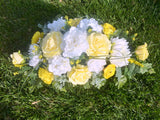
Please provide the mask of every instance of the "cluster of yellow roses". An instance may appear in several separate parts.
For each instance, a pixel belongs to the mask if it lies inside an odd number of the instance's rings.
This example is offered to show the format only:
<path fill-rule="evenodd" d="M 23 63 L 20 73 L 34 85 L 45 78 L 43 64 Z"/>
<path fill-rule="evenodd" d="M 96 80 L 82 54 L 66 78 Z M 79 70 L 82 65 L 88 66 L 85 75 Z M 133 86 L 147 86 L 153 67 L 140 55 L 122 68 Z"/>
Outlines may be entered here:
<path fill-rule="evenodd" d="M 107 23 L 106 23 L 102 25 L 104 34 L 96 32 L 92 32 L 87 38 L 89 46 L 89 47 L 86 52 L 88 56 L 93 57 L 91 56 L 98 57 L 104 56 L 106 57 L 111 51 L 110 49 L 112 45 L 109 39 L 109 36 L 114 33 L 116 29 L 111 25 Z M 31 44 L 37 44 L 40 39 L 42 39 L 40 46 L 41 52 L 42 50 L 42 55 L 40 59 L 46 60 L 53 58 L 53 56 L 60 55 L 62 54 L 62 50 L 61 46 L 62 40 L 62 32 L 53 31 L 48 33 L 47 33 L 43 39 L 44 33 L 37 32 L 33 35 Z M 71 71 L 67 72 L 67 76 L 70 82 L 75 85 L 82 85 L 86 84 L 91 77 L 92 75 L 87 66 L 79 64 L 76 64 L 76 65 L 72 67 Z M 39 67 L 38 74 L 39 78 L 45 82 L 43 83 L 50 84 L 51 84 L 54 79 L 54 75 L 51 71 L 50 73 L 46 68 Z M 145 43 L 144 45 L 138 46 L 136 50 L 135 49 L 135 53 L 138 59 L 143 61 L 147 59 L 149 55 L 147 48 L 147 44 Z M 15 52 L 11 54 L 12 62 L 15 66 L 16 67 L 20 67 L 20 68 L 24 65 L 25 61 L 25 60 L 23 56 L 20 52 Z M 108 64 L 103 70 L 103 74 L 104 78 L 108 79 L 114 75 L 116 70 L 116 65 L 112 64 Z M 75 18 L 77 19 L 72 19 L 68 20 L 68 24 L 71 26 L 75 26 L 79 23 L 81 19 Z M 133 59 L 132 59 L 127 60 L 131 63 L 133 63 L 143 67 L 143 65 L 137 61 Z"/>

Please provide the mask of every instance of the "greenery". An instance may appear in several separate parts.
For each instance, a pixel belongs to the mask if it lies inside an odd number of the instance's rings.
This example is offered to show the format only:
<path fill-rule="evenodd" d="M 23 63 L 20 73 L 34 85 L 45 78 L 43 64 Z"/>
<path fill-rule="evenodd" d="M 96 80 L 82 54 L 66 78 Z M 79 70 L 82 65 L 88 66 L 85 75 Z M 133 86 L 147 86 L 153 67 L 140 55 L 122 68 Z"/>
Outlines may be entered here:
<path fill-rule="evenodd" d="M 160 19 L 160 2 L 157 0 L 62 0 L 62 3 L 57 0 L 0 0 L 0 119 L 10 120 L 13 119 L 32 119 L 36 120 L 41 119 L 82 119 L 86 120 L 91 119 L 106 119 L 117 120 L 121 119 L 134 120 L 153 120 L 151 119 L 160 120 L 160 70 Z M 128 30 L 130 35 L 137 33 L 139 33 L 135 40 L 135 46 L 138 45 L 144 44 L 144 42 L 148 43 L 148 47 L 150 55 L 148 61 L 146 62 L 153 63 L 153 67 L 156 73 L 152 74 L 146 73 L 142 75 L 137 74 L 136 79 L 128 80 L 122 88 L 118 89 L 111 77 L 105 84 L 105 86 L 100 89 L 93 88 L 85 89 L 81 86 L 77 86 L 67 90 L 69 92 L 63 92 L 57 91 L 50 86 L 46 85 L 40 86 L 35 89 L 29 84 L 31 80 L 25 76 L 19 75 L 14 76 L 13 73 L 19 70 L 13 66 L 11 62 L 10 54 L 19 50 L 23 52 L 27 52 L 31 39 L 31 38 L 35 31 L 40 30 L 38 23 L 43 25 L 49 21 L 51 21 L 60 16 L 68 15 L 71 18 L 83 16 L 93 17 L 101 21 L 110 23 L 117 28 L 124 30 Z"/>

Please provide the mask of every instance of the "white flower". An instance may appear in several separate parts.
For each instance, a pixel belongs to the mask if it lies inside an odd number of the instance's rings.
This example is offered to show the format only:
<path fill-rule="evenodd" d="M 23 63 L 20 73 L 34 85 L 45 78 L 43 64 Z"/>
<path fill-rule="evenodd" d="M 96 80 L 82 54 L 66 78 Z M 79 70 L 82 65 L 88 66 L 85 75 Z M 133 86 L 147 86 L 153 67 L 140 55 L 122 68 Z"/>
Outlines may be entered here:
<path fill-rule="evenodd" d="M 29 61 L 29 66 L 36 67 L 41 60 L 40 57 L 40 55 L 34 55 L 36 56 L 32 56 Z"/>
<path fill-rule="evenodd" d="M 54 22 L 48 24 L 47 26 L 50 30 L 51 31 L 56 31 L 56 32 L 61 30 L 65 25 L 65 21 L 66 22 L 62 17 L 60 18 L 56 21 L 52 21 Z"/>
<path fill-rule="evenodd" d="M 87 64 L 88 66 L 89 71 L 98 73 L 103 70 L 104 66 L 105 64 L 106 66 L 106 60 L 98 59 L 90 59 Z"/>
<path fill-rule="evenodd" d="M 29 47 L 28 53 L 29 52 L 28 54 L 31 56 L 37 55 L 39 51 L 39 45 L 35 44 L 31 44 Z"/>
<path fill-rule="evenodd" d="M 128 63 L 128 58 L 129 60 L 131 55 L 130 50 L 131 49 L 127 48 L 129 47 L 128 44 L 129 43 L 125 40 L 127 39 L 122 38 L 118 38 L 118 37 L 116 38 L 112 38 L 111 40 L 113 44 L 113 47 L 112 48 L 110 61 L 111 63 L 116 65 L 116 67 L 122 67 L 128 65 L 129 61 Z"/>
<path fill-rule="evenodd" d="M 47 62 L 49 62 L 49 66 L 48 69 L 51 73 L 52 71 L 54 75 L 62 76 L 61 75 L 66 73 L 68 73 L 66 72 L 71 71 L 71 68 L 70 63 L 68 58 L 65 58 L 61 56 L 57 55 L 52 58 L 54 59 L 51 59 Z"/>
<path fill-rule="evenodd" d="M 93 31 L 100 32 L 102 32 L 103 27 L 97 23 L 99 22 L 92 18 L 90 19 L 82 19 L 78 25 L 77 27 L 78 27 L 84 31 L 85 31 L 89 28 L 87 27 L 91 27 Z"/>
<path fill-rule="evenodd" d="M 64 34 L 64 37 L 63 42 L 61 47 L 64 46 L 66 47 L 63 48 L 64 50 L 63 56 L 65 57 L 69 57 L 71 58 L 80 56 L 83 52 L 87 52 L 86 51 L 89 47 L 89 45 L 87 39 L 87 35 L 86 31 L 82 31 L 75 27 L 71 27 L 69 31 Z"/>

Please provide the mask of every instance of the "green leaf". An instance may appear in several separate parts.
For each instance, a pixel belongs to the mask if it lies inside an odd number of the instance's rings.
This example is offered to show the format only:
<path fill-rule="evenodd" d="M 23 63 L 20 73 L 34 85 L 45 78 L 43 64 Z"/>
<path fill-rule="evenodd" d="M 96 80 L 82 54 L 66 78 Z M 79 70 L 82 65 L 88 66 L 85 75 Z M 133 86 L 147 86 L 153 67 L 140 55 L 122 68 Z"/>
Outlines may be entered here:
<path fill-rule="evenodd" d="M 149 72 L 151 74 L 152 74 L 156 73 L 153 68 L 149 69 L 148 73 Z"/>
<path fill-rule="evenodd" d="M 116 85 L 116 87 L 117 85 L 119 90 L 127 81 L 127 80 L 126 76 L 122 75 L 120 79 L 118 79 L 118 83 L 117 81 Z"/>
<path fill-rule="evenodd" d="M 92 74 L 92 78 L 91 85 L 92 85 L 99 89 L 103 86 L 105 85 L 106 81 L 106 79 L 102 77 L 102 73 L 96 74 L 98 73 L 94 73 Z"/>
<path fill-rule="evenodd" d="M 128 68 L 129 69 L 127 75 L 129 78 L 130 80 L 132 77 L 134 72 L 133 72 L 135 68 L 135 64 L 130 64 L 129 63 Z"/>
<path fill-rule="evenodd" d="M 55 76 L 55 78 L 53 82 L 52 81 L 52 86 L 58 90 L 66 92 L 65 85 L 66 81 L 67 83 L 67 79 L 66 75 L 61 75 L 63 76 Z"/>
<path fill-rule="evenodd" d="M 86 89 L 89 89 L 90 87 L 90 85 L 88 81 L 85 85 L 82 86 Z"/>
<path fill-rule="evenodd" d="M 121 79 L 122 73 L 121 67 L 117 67 L 119 68 L 116 68 L 116 75 L 115 75 L 118 79 L 119 81 L 120 77 Z"/>
<path fill-rule="evenodd" d="M 128 71 L 128 66 L 125 66 L 125 68 L 124 75 L 128 75 L 127 74 L 129 70 Z"/>
<path fill-rule="evenodd" d="M 144 67 L 141 67 L 139 73 L 143 74 L 147 72 L 149 72 L 150 69 L 152 69 L 152 64 L 150 63 L 144 63 L 144 65 L 143 63 Z"/>

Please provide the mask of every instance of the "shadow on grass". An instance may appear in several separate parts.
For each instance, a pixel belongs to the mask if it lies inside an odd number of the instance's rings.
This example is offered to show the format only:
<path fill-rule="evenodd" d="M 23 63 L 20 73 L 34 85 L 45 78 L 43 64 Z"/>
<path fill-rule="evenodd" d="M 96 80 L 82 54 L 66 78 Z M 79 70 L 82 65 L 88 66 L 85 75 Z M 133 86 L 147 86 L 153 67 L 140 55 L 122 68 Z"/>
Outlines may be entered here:
<path fill-rule="evenodd" d="M 35 31 L 39 30 L 39 28 L 37 26 L 39 23 L 43 25 L 44 24 L 48 22 L 46 21 L 52 21 L 57 15 L 61 15 L 61 11 L 59 7 L 54 4 L 50 4 L 41 0 L 16 0 L 10 0 L 12 1 L 4 0 L 5 1 L 2 0 L 0 3 L 0 51 L 3 53 L 11 53 L 14 51 L 20 50 L 25 51 L 27 50 L 31 40 L 31 38 Z"/>

